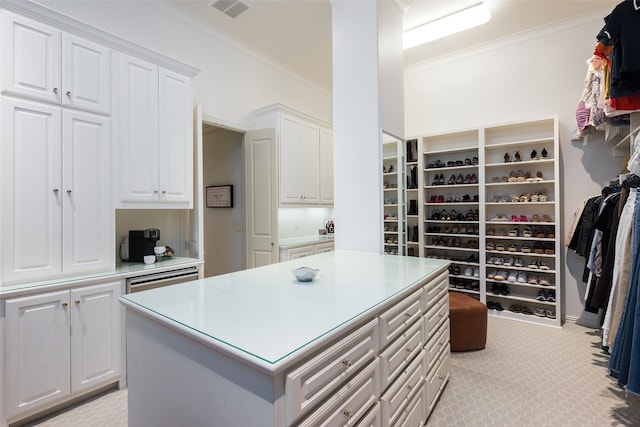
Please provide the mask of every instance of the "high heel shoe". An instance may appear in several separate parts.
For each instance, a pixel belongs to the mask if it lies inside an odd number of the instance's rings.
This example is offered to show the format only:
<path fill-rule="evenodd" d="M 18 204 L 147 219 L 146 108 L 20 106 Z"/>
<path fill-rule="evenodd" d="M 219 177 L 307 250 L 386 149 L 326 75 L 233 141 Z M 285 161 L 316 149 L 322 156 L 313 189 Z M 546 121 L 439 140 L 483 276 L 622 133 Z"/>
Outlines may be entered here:
<path fill-rule="evenodd" d="M 548 153 L 546 149 L 544 147 L 543 150 L 542 149 L 541 154 L 542 158 L 547 158 Z"/>
<path fill-rule="evenodd" d="M 537 155 L 537 151 L 534 149 L 533 149 L 530 155 L 531 160 L 536 159 Z"/>
<path fill-rule="evenodd" d="M 504 158 L 504 162 L 507 163 L 511 161 L 509 153 L 505 153 Z"/>
<path fill-rule="evenodd" d="M 520 162 L 522 159 L 520 154 L 519 151 L 516 151 L 514 155 L 515 161 L 516 162 Z"/>

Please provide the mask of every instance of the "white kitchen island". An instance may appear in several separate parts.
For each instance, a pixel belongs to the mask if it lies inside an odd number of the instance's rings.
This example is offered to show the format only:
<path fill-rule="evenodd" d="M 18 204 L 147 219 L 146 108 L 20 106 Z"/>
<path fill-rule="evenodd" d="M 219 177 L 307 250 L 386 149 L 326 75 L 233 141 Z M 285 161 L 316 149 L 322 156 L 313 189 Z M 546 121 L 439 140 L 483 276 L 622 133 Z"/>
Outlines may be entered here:
<path fill-rule="evenodd" d="M 126 318 L 129 425 L 138 427 L 153 426 L 221 426 L 358 425 L 423 425 L 446 383 L 449 371 L 448 292 L 448 261 L 341 251 L 336 251 L 267 266 L 122 296 L 120 300 L 128 310 Z M 320 268 L 320 273 L 312 283 L 298 283 L 290 271 L 301 266 Z"/>

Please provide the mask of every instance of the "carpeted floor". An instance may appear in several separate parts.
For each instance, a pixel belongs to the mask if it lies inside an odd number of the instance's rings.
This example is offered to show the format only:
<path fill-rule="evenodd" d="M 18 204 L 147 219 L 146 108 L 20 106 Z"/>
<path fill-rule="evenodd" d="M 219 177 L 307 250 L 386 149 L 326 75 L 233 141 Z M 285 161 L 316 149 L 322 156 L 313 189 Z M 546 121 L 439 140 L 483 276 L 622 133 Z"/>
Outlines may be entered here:
<path fill-rule="evenodd" d="M 451 362 L 452 370 L 450 380 L 428 421 L 427 426 L 540 426 L 567 427 L 640 426 L 640 397 L 625 394 L 606 373 L 608 358 L 600 349 L 598 331 L 569 323 L 558 329 L 504 319 L 489 317 L 487 348 L 481 351 L 464 353 L 452 353 Z M 29 425 L 65 427 L 107 426 L 122 427 L 127 426 L 126 390 L 108 392 L 83 404 Z"/>

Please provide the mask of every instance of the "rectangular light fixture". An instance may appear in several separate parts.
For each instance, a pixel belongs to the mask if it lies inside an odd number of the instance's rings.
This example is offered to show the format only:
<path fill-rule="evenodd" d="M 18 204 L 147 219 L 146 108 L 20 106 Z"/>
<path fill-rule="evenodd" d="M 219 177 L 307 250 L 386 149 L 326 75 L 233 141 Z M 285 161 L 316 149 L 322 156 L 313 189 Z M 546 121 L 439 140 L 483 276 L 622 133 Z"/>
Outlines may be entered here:
<path fill-rule="evenodd" d="M 430 42 L 461 31 L 481 25 L 489 21 L 491 16 L 488 6 L 481 2 L 437 19 L 418 26 L 403 32 L 403 47 L 406 49 Z"/>

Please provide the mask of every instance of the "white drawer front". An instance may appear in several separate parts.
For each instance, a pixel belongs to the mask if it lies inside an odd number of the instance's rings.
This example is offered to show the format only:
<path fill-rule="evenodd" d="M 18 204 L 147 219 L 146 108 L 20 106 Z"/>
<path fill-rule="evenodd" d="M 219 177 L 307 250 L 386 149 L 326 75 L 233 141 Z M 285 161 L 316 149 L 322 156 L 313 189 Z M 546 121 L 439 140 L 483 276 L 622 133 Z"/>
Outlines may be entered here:
<path fill-rule="evenodd" d="M 438 354 L 440 354 L 442 350 L 449 342 L 450 335 L 449 332 L 449 319 L 447 318 L 444 324 L 439 328 L 436 331 L 433 335 L 427 342 L 425 347 L 426 351 L 427 372 L 433 367 L 434 363 L 436 363 Z"/>
<path fill-rule="evenodd" d="M 448 289 L 449 285 L 449 276 L 446 271 L 440 275 L 436 278 L 431 281 L 423 287 L 423 312 L 426 312 L 437 302 L 439 293 L 444 289 Z"/>
<path fill-rule="evenodd" d="M 342 385 L 345 380 L 375 357 L 378 351 L 378 339 L 379 335 L 377 320 L 374 319 L 359 329 L 317 355 L 286 375 L 285 388 L 285 414 L 287 426 L 294 421 L 307 410 L 334 393 L 336 389 Z"/>
<path fill-rule="evenodd" d="M 385 390 L 390 383 L 403 371 L 414 357 L 419 354 L 424 345 L 423 334 L 423 322 L 419 321 L 415 323 L 385 350 L 380 356 L 381 370 L 381 390 Z"/>
<path fill-rule="evenodd" d="M 378 400 L 379 380 L 379 363 L 377 358 L 375 360 L 333 394 L 329 397 L 330 398 L 308 417 L 299 424 L 300 427 L 339 426 L 354 426 L 364 414 L 366 414 L 373 405 Z"/>
<path fill-rule="evenodd" d="M 416 393 L 422 390 L 426 371 L 424 364 L 426 358 L 421 354 L 405 369 L 384 394 L 381 399 L 382 418 L 386 421 L 385 426 L 394 423 L 399 417 L 407 401 Z"/>
<path fill-rule="evenodd" d="M 376 403 L 376 405 L 355 425 L 358 427 L 381 427 L 381 414 L 380 403 Z"/>
<path fill-rule="evenodd" d="M 437 398 L 443 389 L 446 382 L 448 380 L 450 367 L 450 353 L 448 345 L 439 357 L 436 366 L 438 367 L 431 370 L 427 376 L 426 393 L 426 406 L 429 414 L 433 407 Z"/>
<path fill-rule="evenodd" d="M 380 317 L 380 348 L 384 348 L 404 331 L 408 325 L 412 324 L 417 319 L 421 316 L 421 298 L 422 290 L 419 290 L 406 298 L 383 313 Z"/>
<path fill-rule="evenodd" d="M 391 426 L 396 427 L 421 427 L 425 425 L 426 421 L 426 416 L 425 397 L 424 388 L 422 388 L 419 393 L 417 393 L 401 412 L 397 421 Z"/>
<path fill-rule="evenodd" d="M 437 328 L 439 324 L 443 323 L 449 314 L 448 292 L 445 288 L 438 297 L 437 303 L 429 310 L 425 316 L 425 321 L 426 325 L 425 330 L 427 340 L 436 333 Z"/>

